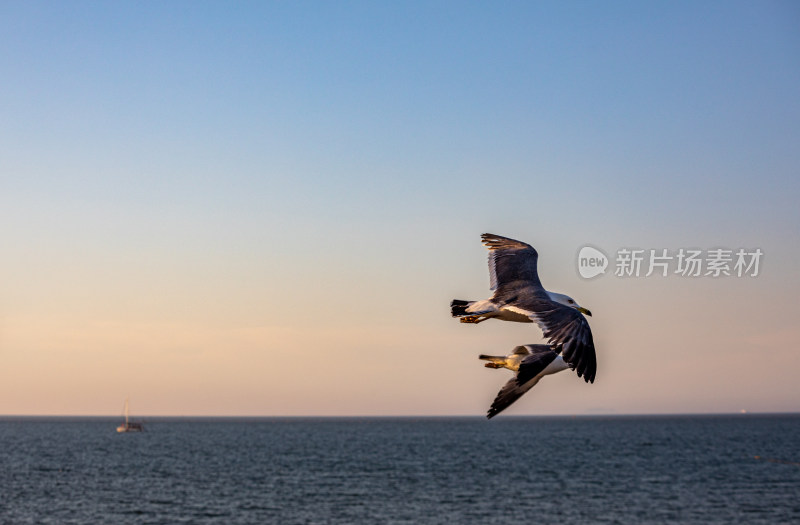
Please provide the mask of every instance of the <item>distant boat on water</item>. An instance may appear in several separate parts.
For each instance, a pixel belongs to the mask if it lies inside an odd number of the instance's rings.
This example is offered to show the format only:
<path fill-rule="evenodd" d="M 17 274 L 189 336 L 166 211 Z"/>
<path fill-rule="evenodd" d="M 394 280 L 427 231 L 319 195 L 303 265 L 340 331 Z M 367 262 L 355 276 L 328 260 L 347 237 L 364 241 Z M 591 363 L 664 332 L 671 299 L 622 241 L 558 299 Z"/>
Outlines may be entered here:
<path fill-rule="evenodd" d="M 133 432 L 140 432 L 144 430 L 142 422 L 134 422 L 129 420 L 129 400 L 126 398 L 124 406 L 124 417 L 125 421 L 120 425 L 116 429 L 118 433 Z"/>

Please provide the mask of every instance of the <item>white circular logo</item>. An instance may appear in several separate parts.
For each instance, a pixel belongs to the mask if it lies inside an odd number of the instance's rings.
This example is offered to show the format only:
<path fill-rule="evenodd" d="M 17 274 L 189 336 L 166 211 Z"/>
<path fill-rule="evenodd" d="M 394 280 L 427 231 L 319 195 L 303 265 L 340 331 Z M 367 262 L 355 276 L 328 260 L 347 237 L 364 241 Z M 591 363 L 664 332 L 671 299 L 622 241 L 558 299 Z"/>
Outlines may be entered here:
<path fill-rule="evenodd" d="M 608 265 L 608 257 L 601 251 L 591 246 L 583 246 L 578 253 L 578 269 L 580 276 L 586 279 L 590 279 L 604 273 Z"/>

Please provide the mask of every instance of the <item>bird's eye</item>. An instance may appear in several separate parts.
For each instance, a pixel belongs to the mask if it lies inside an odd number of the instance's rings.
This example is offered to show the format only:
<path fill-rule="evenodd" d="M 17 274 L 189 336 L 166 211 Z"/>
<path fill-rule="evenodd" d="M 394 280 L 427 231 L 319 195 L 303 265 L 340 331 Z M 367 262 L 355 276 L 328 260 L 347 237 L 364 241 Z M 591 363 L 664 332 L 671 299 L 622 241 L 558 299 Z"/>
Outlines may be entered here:
<path fill-rule="evenodd" d="M 571 304 L 575 303 L 574 302 L 574 301 L 570 299 L 570 300 L 567 301 Z"/>

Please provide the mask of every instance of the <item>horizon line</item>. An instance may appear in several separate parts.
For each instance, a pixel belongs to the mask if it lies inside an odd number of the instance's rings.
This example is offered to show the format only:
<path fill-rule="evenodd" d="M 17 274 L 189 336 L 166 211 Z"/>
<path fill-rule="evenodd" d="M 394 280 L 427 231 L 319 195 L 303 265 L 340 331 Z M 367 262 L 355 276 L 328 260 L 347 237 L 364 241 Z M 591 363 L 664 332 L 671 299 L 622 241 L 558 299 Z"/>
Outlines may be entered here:
<path fill-rule="evenodd" d="M 381 415 L 372 414 L 362 415 L 355 414 L 351 415 L 251 415 L 244 414 L 232 415 L 198 414 L 196 415 L 144 415 L 131 418 L 136 420 L 157 419 L 399 419 L 422 418 L 460 418 L 467 419 L 476 418 L 485 419 L 485 414 L 415 414 Z M 614 412 L 602 413 L 529 414 L 523 414 L 505 415 L 503 419 L 516 418 L 584 418 L 607 417 L 651 417 L 728 416 L 735 415 L 739 416 L 762 415 L 800 415 L 800 411 L 732 411 L 730 412 L 683 412 L 619 413 Z M 90 418 L 103 419 L 120 418 L 118 414 L 0 414 L 0 419 L 23 418 L 29 419 L 42 418 L 62 418 L 67 419 Z"/>

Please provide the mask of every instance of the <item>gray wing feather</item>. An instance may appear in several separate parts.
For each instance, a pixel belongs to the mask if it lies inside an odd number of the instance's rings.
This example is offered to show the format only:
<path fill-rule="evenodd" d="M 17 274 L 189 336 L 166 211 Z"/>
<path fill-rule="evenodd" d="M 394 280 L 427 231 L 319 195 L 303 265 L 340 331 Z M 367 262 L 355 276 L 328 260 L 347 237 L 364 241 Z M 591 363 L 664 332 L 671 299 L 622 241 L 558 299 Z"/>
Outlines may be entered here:
<path fill-rule="evenodd" d="M 487 413 L 487 418 L 490 419 L 498 414 L 507 408 L 534 386 L 540 379 L 531 380 L 523 385 L 518 385 L 516 378 L 512 378 L 501 388 Z"/>
<path fill-rule="evenodd" d="M 597 366 L 595 349 L 591 330 L 588 323 L 583 315 L 575 309 L 547 300 L 536 299 L 522 306 L 526 311 L 534 312 L 529 316 L 541 327 L 544 336 L 561 354 L 568 366 L 587 382 L 591 383 L 595 380 Z"/>
<path fill-rule="evenodd" d="M 481 235 L 482 241 L 489 251 L 490 290 L 497 290 L 505 285 L 519 281 L 515 286 L 532 286 L 541 289 L 541 285 L 537 272 L 538 253 L 533 247 L 525 243 L 497 235 L 485 233 Z"/>
<path fill-rule="evenodd" d="M 532 352 L 528 356 L 521 361 L 515 380 L 518 386 L 523 385 L 541 373 L 558 355 L 549 345 L 527 345 Z"/>

